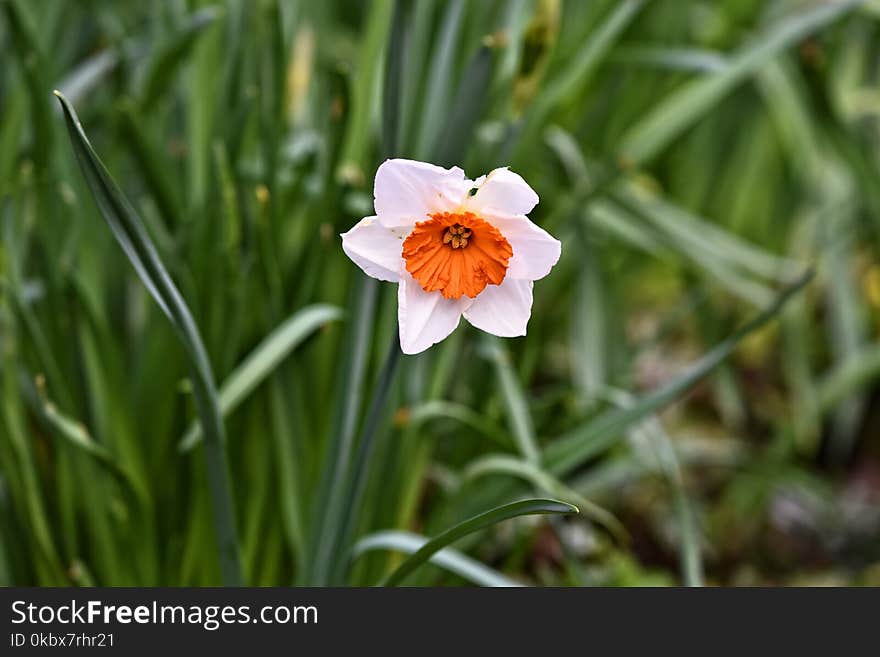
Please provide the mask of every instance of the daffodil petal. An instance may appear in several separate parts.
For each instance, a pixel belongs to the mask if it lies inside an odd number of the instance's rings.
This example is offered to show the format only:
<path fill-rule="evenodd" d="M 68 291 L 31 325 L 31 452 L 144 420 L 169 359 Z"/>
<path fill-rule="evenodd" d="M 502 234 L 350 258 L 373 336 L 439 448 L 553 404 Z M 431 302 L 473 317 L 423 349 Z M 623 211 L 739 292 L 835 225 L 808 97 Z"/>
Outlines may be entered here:
<path fill-rule="evenodd" d="M 425 292 L 406 270 L 401 273 L 398 291 L 398 313 L 400 342 L 402 351 L 406 354 L 417 354 L 446 338 L 458 326 L 462 313 L 471 305 L 472 300 L 465 296 L 458 299 L 445 299 L 439 291 Z"/>
<path fill-rule="evenodd" d="M 406 236 L 406 230 L 389 228 L 379 223 L 374 216 L 364 218 L 347 232 L 341 235 L 343 249 L 347 256 L 369 276 L 383 281 L 399 282 L 399 267 L 403 241 Z"/>
<path fill-rule="evenodd" d="M 375 210 L 380 222 L 388 227 L 405 226 L 412 227 L 416 222 L 425 220 L 428 214 L 453 210 L 461 205 L 472 183 L 466 180 L 462 169 L 455 167 L 448 169 L 422 162 L 402 159 L 391 159 L 382 163 L 376 173 L 374 192 Z"/>
<path fill-rule="evenodd" d="M 481 181 L 474 181 L 478 191 L 467 199 L 467 208 L 478 214 L 503 215 L 526 215 L 539 203 L 539 198 L 535 191 L 528 185 L 522 177 L 506 168 L 500 168 L 492 171 Z"/>
<path fill-rule="evenodd" d="M 498 229 L 511 245 L 513 252 L 508 264 L 507 277 L 515 279 L 538 280 L 546 276 L 558 261 L 561 254 L 561 242 L 524 216 L 513 216 L 511 217 L 493 217 L 489 219 Z"/>
<path fill-rule="evenodd" d="M 513 337 L 526 335 L 527 324 L 530 317 L 533 298 L 533 285 L 532 281 L 507 278 L 498 286 L 490 285 L 474 299 L 473 303 L 463 314 L 467 321 L 477 328 L 500 337 Z"/>

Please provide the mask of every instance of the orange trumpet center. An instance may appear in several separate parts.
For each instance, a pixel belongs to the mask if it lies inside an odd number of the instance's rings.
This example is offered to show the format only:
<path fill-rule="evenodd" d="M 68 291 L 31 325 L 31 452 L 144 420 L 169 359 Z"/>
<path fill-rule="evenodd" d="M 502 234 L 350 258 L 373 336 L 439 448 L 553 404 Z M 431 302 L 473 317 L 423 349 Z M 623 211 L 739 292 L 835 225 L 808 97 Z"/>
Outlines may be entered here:
<path fill-rule="evenodd" d="M 412 232 L 404 241 L 402 254 L 409 272 L 426 292 L 440 291 L 445 298 L 457 299 L 464 295 L 474 299 L 488 284 L 499 285 L 505 277 L 509 259 L 513 254 L 511 246 L 497 228 L 471 212 L 443 213 L 430 214 L 430 220 L 417 223 Z"/>

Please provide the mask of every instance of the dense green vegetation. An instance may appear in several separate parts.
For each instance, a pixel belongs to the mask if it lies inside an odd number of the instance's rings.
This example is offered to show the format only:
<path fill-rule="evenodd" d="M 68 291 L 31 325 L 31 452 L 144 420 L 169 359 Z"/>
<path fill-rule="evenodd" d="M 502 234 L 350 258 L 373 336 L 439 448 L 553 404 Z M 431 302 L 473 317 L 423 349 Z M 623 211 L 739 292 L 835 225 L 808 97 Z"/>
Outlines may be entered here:
<path fill-rule="evenodd" d="M 877 2 L 782 0 L 530 0 L 212 1 L 0 0 L 0 563 L 0 584 L 208 585 L 229 581 L 214 531 L 226 454 L 244 582 L 256 585 L 398 583 L 430 585 L 880 584 L 880 6 Z M 382 366 L 395 343 L 396 287 L 368 279 L 343 255 L 338 234 L 372 211 L 372 177 L 389 155 L 462 166 L 471 177 L 509 164 L 542 198 L 531 218 L 563 241 L 563 257 L 549 277 L 537 283 L 528 337 L 502 341 L 463 325 L 445 342 L 416 357 L 402 356 L 386 389 Z M 457 541 L 424 566 L 434 543 L 394 576 L 405 554 L 469 518 L 473 520 L 443 536 Z M 79 115 L 84 134 L 63 114 L 57 88 Z M 579 506 L 579 516 L 560 503 L 516 501 L 547 497 Z"/>

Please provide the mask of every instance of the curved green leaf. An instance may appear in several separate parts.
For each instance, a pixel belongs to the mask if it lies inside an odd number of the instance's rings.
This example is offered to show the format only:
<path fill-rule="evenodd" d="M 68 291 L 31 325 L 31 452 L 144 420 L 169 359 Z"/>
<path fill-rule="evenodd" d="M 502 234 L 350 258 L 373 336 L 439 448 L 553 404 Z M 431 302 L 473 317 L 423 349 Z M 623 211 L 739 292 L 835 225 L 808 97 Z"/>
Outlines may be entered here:
<path fill-rule="evenodd" d="M 523 457 L 530 463 L 537 463 L 540 458 L 540 453 L 537 443 L 534 426 L 528 407 L 525 395 L 512 365 L 506 348 L 498 338 L 491 337 L 485 340 L 483 344 L 484 351 L 495 367 L 499 382 L 511 429 L 519 450 Z"/>
<path fill-rule="evenodd" d="M 679 526 L 679 551 L 683 582 L 687 586 L 703 586 L 703 569 L 699 535 L 690 501 L 688 497 L 677 452 L 660 419 L 654 414 L 630 428 L 629 433 L 633 439 L 645 438 L 653 452 L 659 469 L 667 480 L 672 492 L 672 503 Z M 608 389 L 608 395 L 615 405 L 626 407 L 634 403 L 635 397 L 625 391 L 612 389 Z"/>
<path fill-rule="evenodd" d="M 56 85 L 72 103 L 85 97 L 102 80 L 116 69 L 121 59 L 120 48 L 107 48 L 88 57 L 70 71 Z"/>
<path fill-rule="evenodd" d="M 528 499 L 500 506 L 464 521 L 456 525 L 430 540 L 403 562 L 384 582 L 384 586 L 396 586 L 418 567 L 427 561 L 440 550 L 462 537 L 511 518 L 527 515 L 546 514 L 570 514 L 579 512 L 578 508 L 570 504 L 550 499 Z"/>
<path fill-rule="evenodd" d="M 44 399 L 42 403 L 43 414 L 46 419 L 57 431 L 60 436 L 79 449 L 89 454 L 114 477 L 142 498 L 146 496 L 145 492 L 139 488 L 126 470 L 120 465 L 109 451 L 102 445 L 94 440 L 84 425 L 80 422 L 59 411 L 55 405 L 49 401 Z"/>
<path fill-rule="evenodd" d="M 324 584 L 331 565 L 342 512 L 344 489 L 338 483 L 345 480 L 354 451 L 357 422 L 362 401 L 362 390 L 373 333 L 373 319 L 375 312 L 379 285 L 377 280 L 364 276 L 359 283 L 343 343 L 345 347 L 340 362 L 341 370 L 346 374 L 340 377 L 334 405 L 332 436 L 323 464 L 319 482 L 311 500 L 314 516 L 314 525 L 311 530 L 309 569 L 305 581 L 311 585 Z"/>
<path fill-rule="evenodd" d="M 560 72 L 541 91 L 536 97 L 534 103 L 527 116 L 522 136 L 515 149 L 515 158 L 526 152 L 526 148 L 533 143 L 532 137 L 547 126 L 549 114 L 566 99 L 571 97 L 590 82 L 599 66 L 626 29 L 638 15 L 645 4 L 645 0 L 625 0 L 618 3 L 589 34 L 578 49 L 571 57 L 560 63 Z"/>
<path fill-rule="evenodd" d="M 621 141 L 621 155 L 627 161 L 634 164 L 643 163 L 656 155 L 748 76 L 752 75 L 782 50 L 795 44 L 862 3 L 865 0 L 843 0 L 836 2 L 822 2 L 809 9 L 796 9 L 751 43 L 745 44 L 739 52 L 728 60 L 728 65 L 717 74 L 699 77 L 688 83 L 660 102 L 658 106 L 624 134 Z"/>
<path fill-rule="evenodd" d="M 218 396 L 221 415 L 225 417 L 237 408 L 257 386 L 269 376 L 287 357 L 293 350 L 317 330 L 329 322 L 339 319 L 343 314 L 340 308 L 326 304 L 314 304 L 296 312 L 265 338 L 229 376 L 221 385 Z M 189 451 L 202 440 L 201 424 L 194 423 L 179 442 L 180 451 Z"/>
<path fill-rule="evenodd" d="M 468 427 L 506 448 L 514 448 L 515 446 L 509 436 L 493 422 L 471 408 L 463 404 L 442 400 L 431 400 L 416 405 L 410 409 L 408 421 L 417 426 L 434 419 L 450 419 Z"/>
<path fill-rule="evenodd" d="M 862 348 L 855 354 L 834 367 L 826 377 L 820 381 L 818 393 L 821 412 L 826 413 L 833 409 L 846 398 L 864 388 L 868 384 L 880 378 L 880 344 L 874 344 Z"/>
<path fill-rule="evenodd" d="M 214 507 L 215 525 L 221 568 L 225 585 L 238 585 L 243 582 L 234 519 L 225 444 L 225 431 L 218 404 L 213 374 L 201 337 L 187 305 L 164 267 L 152 242 L 136 212 L 118 187 L 93 149 L 72 106 L 59 91 L 55 91 L 63 110 L 74 152 L 99 210 L 109 225 L 116 239 L 150 293 L 171 322 L 186 353 L 193 375 L 193 387 L 196 404 L 206 438 L 206 457 L 210 492 Z"/>
<path fill-rule="evenodd" d="M 491 47 L 483 45 L 474 55 L 464 73 L 449 110 L 445 130 L 441 132 L 438 142 L 434 144 L 435 159 L 440 165 L 451 166 L 463 160 L 484 105 L 486 93 L 490 83 L 493 56 Z"/>
<path fill-rule="evenodd" d="M 430 562 L 478 585 L 489 587 L 520 587 L 524 585 L 511 579 L 456 550 L 446 547 L 437 552 L 430 558 Z M 376 550 L 389 550 L 412 554 L 418 551 L 428 542 L 428 538 L 411 532 L 390 530 L 377 532 L 363 538 L 354 545 L 353 552 L 354 559 L 366 552 Z"/>
<path fill-rule="evenodd" d="M 446 122 L 443 115 L 448 109 L 445 101 L 453 94 L 453 64 L 458 51 L 457 45 L 461 29 L 464 4 L 463 0 L 452 0 L 444 5 L 444 13 L 438 33 L 436 45 L 432 49 L 423 92 L 423 110 L 418 125 L 415 147 L 415 155 L 423 160 L 432 156 L 432 148 L 436 140 L 438 130 Z"/>
<path fill-rule="evenodd" d="M 5 12 L 12 46 L 6 45 L 7 58 L 16 57 L 19 61 L 30 98 L 34 145 L 33 156 L 42 171 L 48 166 L 53 140 L 53 127 L 51 119 L 49 100 L 46 95 L 45 82 L 49 67 L 45 54 L 40 46 L 36 31 L 30 23 L 18 3 L 10 0 L 0 3 Z M 5 99 L 4 105 L 9 101 Z"/>
<path fill-rule="evenodd" d="M 762 312 L 712 349 L 687 369 L 682 375 L 655 391 L 642 397 L 631 406 L 623 409 L 610 409 L 558 439 L 544 450 L 544 465 L 555 476 L 565 475 L 618 440 L 621 434 L 628 426 L 656 412 L 674 401 L 694 386 L 733 352 L 741 340 L 758 329 L 778 315 L 787 301 L 812 279 L 813 271 L 808 271 L 798 280 L 783 290 L 777 298 Z"/>
<path fill-rule="evenodd" d="M 627 543 L 630 537 L 625 528 L 611 512 L 592 502 L 534 464 L 510 455 L 498 454 L 491 454 L 477 459 L 467 466 L 462 475 L 465 480 L 473 480 L 492 474 L 506 474 L 526 480 L 542 492 L 571 499 L 585 516 L 606 528 L 620 543 Z"/>
<path fill-rule="evenodd" d="M 160 98 L 171 81 L 175 72 L 182 63 L 196 42 L 200 34 L 218 18 L 223 14 L 219 7 L 206 7 L 195 12 L 187 20 L 182 29 L 171 36 L 167 42 L 157 51 L 149 63 L 140 100 L 142 108 L 146 109 L 150 107 Z"/>

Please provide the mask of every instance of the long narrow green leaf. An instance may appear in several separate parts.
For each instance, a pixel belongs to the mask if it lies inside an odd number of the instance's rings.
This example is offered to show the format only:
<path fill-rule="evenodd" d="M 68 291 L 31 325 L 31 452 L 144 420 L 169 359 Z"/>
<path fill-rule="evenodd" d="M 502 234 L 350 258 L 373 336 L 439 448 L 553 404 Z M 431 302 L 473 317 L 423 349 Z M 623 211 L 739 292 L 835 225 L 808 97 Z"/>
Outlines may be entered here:
<path fill-rule="evenodd" d="M 642 397 L 629 408 L 609 410 L 551 443 L 544 451 L 544 464 L 551 473 L 557 476 L 565 475 L 618 440 L 622 432 L 633 423 L 655 413 L 680 397 L 728 357 L 743 338 L 755 331 L 778 315 L 787 301 L 810 281 L 813 275 L 812 271 L 806 273 L 798 280 L 783 290 L 770 306 L 712 349 L 677 378 L 654 392 Z"/>
<path fill-rule="evenodd" d="M 489 86 L 493 56 L 491 48 L 484 45 L 475 53 L 463 75 L 451 105 L 445 129 L 440 135 L 438 142 L 434 144 L 435 161 L 445 166 L 451 166 L 462 161 L 472 137 L 485 102 L 485 92 Z"/>
<path fill-rule="evenodd" d="M 94 151 L 73 108 L 59 91 L 55 91 L 63 110 L 75 154 L 98 207 L 139 276 L 175 329 L 188 357 L 193 374 L 193 384 L 197 407 L 206 438 L 206 458 L 210 489 L 214 512 L 215 528 L 223 579 L 227 585 L 241 585 L 242 576 L 227 462 L 223 421 L 219 409 L 213 375 L 202 340 L 188 307 L 164 267 L 141 221 Z"/>
<path fill-rule="evenodd" d="M 369 415 L 356 454 L 354 444 L 357 415 L 360 409 L 361 391 L 367 349 L 373 332 L 373 311 L 378 293 L 376 280 L 362 279 L 356 302 L 356 322 L 350 327 L 349 348 L 342 363 L 348 371 L 343 375 L 343 393 L 340 399 L 342 413 L 334 427 L 333 441 L 322 475 L 317 503 L 310 578 L 312 584 L 325 585 L 334 575 L 334 570 L 346 567 L 339 558 L 359 513 L 361 487 L 365 485 L 367 462 L 371 454 L 372 441 L 396 366 L 399 346 L 392 345 L 370 403 Z M 384 61 L 384 89 L 382 110 L 386 115 L 383 122 L 383 158 L 390 158 L 399 150 L 401 103 L 389 90 L 399 89 L 406 44 L 404 30 L 391 31 Z M 387 21 L 399 28 L 404 21 L 402 1 L 383 1 L 372 4 L 370 27 L 362 44 L 364 52 L 373 52 L 376 59 L 381 45 L 376 39 L 384 40 Z M 354 153 L 358 147 L 354 129 L 350 123 L 346 146 Z M 378 62 L 362 63 L 370 68 L 370 75 L 378 74 Z M 363 90 L 358 85 L 354 102 L 359 101 L 358 94 Z M 347 165 L 357 166 L 356 158 Z"/>
<path fill-rule="evenodd" d="M 390 40 L 387 47 L 385 79 L 383 88 L 382 121 L 383 152 L 386 158 L 396 157 L 402 141 L 402 94 L 404 65 L 409 43 L 409 26 L 407 18 L 409 11 L 409 3 L 399 1 L 394 3 Z"/>
<path fill-rule="evenodd" d="M 149 62 L 140 99 L 141 109 L 148 109 L 161 97 L 173 78 L 174 73 L 186 59 L 187 55 L 195 44 L 200 34 L 223 14 L 218 7 L 206 7 L 197 11 L 188 18 L 181 29 L 170 37 L 157 51 Z"/>
<path fill-rule="evenodd" d="M 414 150 L 415 156 L 424 159 L 430 157 L 438 135 L 438 128 L 444 124 L 443 115 L 447 109 L 447 100 L 452 94 L 452 65 L 456 54 L 464 4 L 464 0 L 452 0 L 444 5 L 445 12 L 437 41 L 430 58 L 430 69 L 426 76 L 422 115 L 418 123 L 416 142 Z"/>
<path fill-rule="evenodd" d="M 346 505 L 341 514 L 335 549 L 341 554 L 348 550 L 353 538 L 362 510 L 376 438 L 381 424 L 387 412 L 387 403 L 390 397 L 391 389 L 402 354 L 399 341 L 397 323 L 395 322 L 386 356 L 379 374 L 363 425 L 344 498 Z M 345 569 L 344 559 L 339 558 L 336 568 L 336 574 L 340 576 Z"/>
<path fill-rule="evenodd" d="M 274 442 L 278 474 L 278 484 L 280 491 L 280 513 L 285 536 L 295 559 L 301 560 L 305 552 L 304 521 L 305 497 L 302 493 L 302 466 L 297 457 L 297 441 L 305 440 L 306 436 L 294 432 L 289 421 L 288 409 L 291 405 L 288 393 L 279 377 L 275 377 L 270 384 L 272 423 L 272 438 Z"/>
<path fill-rule="evenodd" d="M 384 586 L 395 586 L 401 583 L 408 575 L 442 549 L 460 538 L 508 519 L 525 515 L 548 514 L 570 514 L 579 512 L 576 506 L 559 501 L 546 499 L 528 499 L 500 506 L 471 518 L 456 525 L 430 540 L 403 562 L 384 582 Z"/>
<path fill-rule="evenodd" d="M 59 546 L 53 538 L 49 517 L 44 499 L 45 495 L 40 483 L 32 442 L 28 440 L 24 408 L 15 378 L 15 369 L 9 366 L 13 361 L 8 350 L 4 355 L 4 361 L 6 365 L 0 373 L 0 390 L 4 393 L 0 399 L 0 424 L 12 449 L 16 460 L 7 463 L 6 467 L 14 467 L 21 477 L 23 493 L 23 515 L 27 518 L 28 536 L 21 539 L 38 558 L 36 563 L 45 569 L 47 579 L 42 583 L 56 585 L 61 585 L 67 583 L 59 551 Z"/>
<path fill-rule="evenodd" d="M 58 410 L 54 404 L 47 400 L 43 400 L 42 411 L 47 421 L 57 430 L 59 435 L 77 448 L 92 456 L 100 465 L 104 467 L 115 477 L 138 494 L 143 494 L 128 474 L 105 447 L 94 440 L 84 425 Z"/>
<path fill-rule="evenodd" d="M 619 187 L 620 198 L 652 219 L 657 227 L 665 231 L 680 244 L 687 245 L 689 252 L 701 251 L 705 257 L 728 263 L 730 267 L 740 269 L 756 277 L 783 283 L 789 280 L 803 269 L 803 265 L 788 258 L 780 257 L 761 248 L 720 227 L 717 223 L 695 215 L 670 200 L 646 192 L 631 185 Z"/>
<path fill-rule="evenodd" d="M 572 58 L 564 63 L 564 67 L 559 75 L 544 89 L 538 95 L 533 106 L 526 119 L 527 123 L 517 149 L 517 153 L 531 143 L 530 136 L 546 126 L 548 114 L 565 98 L 587 85 L 603 59 L 617 40 L 638 14 L 645 4 L 645 0 L 625 0 L 616 4 L 602 23 L 595 28 Z"/>
<path fill-rule="evenodd" d="M 581 513 L 607 529 L 621 543 L 628 542 L 629 536 L 626 530 L 612 513 L 587 499 L 536 465 L 509 455 L 489 454 L 470 463 L 463 473 L 463 480 L 473 480 L 492 474 L 502 474 L 511 475 L 526 480 L 537 488 L 538 492 L 571 499 Z"/>
<path fill-rule="evenodd" d="M 524 585 L 508 578 L 478 561 L 451 548 L 445 547 L 431 556 L 430 562 L 480 586 L 491 587 L 520 587 Z M 364 537 L 356 543 L 353 549 L 353 559 L 367 552 L 377 550 L 389 550 L 412 554 L 418 551 L 430 540 L 426 537 L 406 531 L 381 531 Z"/>
<path fill-rule="evenodd" d="M 654 254 L 661 245 L 664 250 L 682 257 L 708 275 L 732 294 L 756 306 L 766 305 L 772 298 L 772 291 L 767 285 L 746 275 L 730 264 L 730 258 L 714 255 L 707 246 L 707 236 L 699 234 L 679 224 L 677 220 L 666 215 L 661 208 L 639 204 L 625 206 L 610 200 L 593 204 L 590 211 L 590 220 L 597 223 L 616 237 Z"/>
<path fill-rule="evenodd" d="M 220 387 L 218 397 L 221 415 L 225 417 L 234 411 L 260 383 L 266 379 L 288 356 L 299 345 L 318 329 L 330 322 L 339 319 L 342 315 L 341 309 L 327 304 L 314 304 L 298 311 L 267 336 L 227 378 Z M 181 440 L 178 447 L 182 451 L 189 451 L 202 441 L 201 424 L 193 424 Z"/>
<path fill-rule="evenodd" d="M 0 586 L 4 587 L 8 587 L 12 585 L 12 569 L 10 566 L 5 543 L 3 537 L 0 535 Z M 0 498 L 0 509 L 4 509 L 3 517 L 10 515 L 5 510 L 4 499 Z M 3 491 L 5 484 L 1 475 L 0 478 L 0 491 Z M 2 533 L 8 537 L 11 532 L 5 531 Z"/>
<path fill-rule="evenodd" d="M 121 120 L 121 128 L 127 147 L 138 167 L 164 221 L 159 226 L 167 232 L 171 229 L 183 206 L 180 200 L 180 194 L 167 159 L 144 132 L 141 120 L 141 113 L 133 100 L 126 98 L 119 105 Z M 160 245 L 165 242 L 159 238 L 160 233 L 154 230 L 153 233 Z"/>
<path fill-rule="evenodd" d="M 506 407 L 512 432 L 522 456 L 530 463 L 537 463 L 540 458 L 540 454 L 535 435 L 534 424 L 530 415 L 524 393 L 512 366 L 506 348 L 498 339 L 487 338 L 484 344 L 487 354 L 494 365 L 500 384 L 502 396 Z"/>
<path fill-rule="evenodd" d="M 690 502 L 687 495 L 678 456 L 670 438 L 658 417 L 653 415 L 630 428 L 629 433 L 634 440 L 644 436 L 656 456 L 659 468 L 667 480 L 672 491 L 673 504 L 679 525 L 680 561 L 683 581 L 686 586 L 703 586 L 703 574 L 699 535 Z M 610 395 L 613 402 L 623 407 L 631 406 L 635 401 L 635 397 L 624 391 L 611 390 Z"/>
<path fill-rule="evenodd" d="M 636 65 L 667 70 L 706 73 L 720 73 L 727 65 L 727 60 L 725 56 L 713 50 L 685 47 L 673 47 L 649 45 L 616 48 L 613 58 L 614 62 L 619 64 Z"/>
<path fill-rule="evenodd" d="M 476 411 L 462 404 L 440 400 L 430 400 L 415 406 L 410 409 L 408 421 L 414 425 L 418 426 L 431 420 L 440 419 L 449 419 L 460 423 L 472 429 L 506 448 L 515 448 L 516 446 L 507 434 L 501 428 Z"/>
<path fill-rule="evenodd" d="M 392 0 L 378 0 L 369 5 L 369 14 L 358 59 L 358 73 L 353 83 L 351 119 L 347 122 L 345 141 L 340 159 L 338 173 L 348 181 L 360 182 L 363 176 L 363 170 L 368 140 L 368 131 L 373 114 L 374 102 L 374 87 L 383 69 L 383 60 L 380 54 L 387 41 L 387 35 L 391 26 L 394 6 Z"/>
<path fill-rule="evenodd" d="M 117 48 L 108 48 L 92 55 L 83 61 L 65 75 L 63 79 L 57 83 L 57 87 L 70 101 L 74 103 L 86 96 L 96 85 L 116 69 L 121 59 L 121 54 Z"/>
<path fill-rule="evenodd" d="M 38 174 L 43 175 L 48 169 L 54 134 L 48 97 L 44 86 L 48 69 L 47 61 L 38 41 L 37 34 L 28 21 L 17 1 L 8 0 L 0 4 L 6 15 L 13 47 L 10 54 L 15 56 L 20 63 L 30 98 L 34 142 L 33 157 L 40 166 Z"/>
<path fill-rule="evenodd" d="M 818 392 L 820 409 L 822 413 L 829 412 L 845 399 L 862 389 L 869 383 L 880 380 L 880 344 L 874 344 L 862 347 L 859 351 L 836 366 L 820 381 Z"/>
<path fill-rule="evenodd" d="M 329 572 L 335 538 L 338 534 L 343 502 L 343 490 L 340 484 L 347 476 L 354 446 L 356 425 L 362 402 L 362 387 L 373 330 L 373 319 L 375 311 L 379 285 L 375 279 L 363 277 L 353 295 L 354 310 L 345 335 L 346 350 L 340 362 L 340 373 L 331 442 L 328 447 L 313 505 L 313 524 L 309 548 L 310 570 L 306 578 L 310 585 L 319 585 L 325 583 Z"/>
<path fill-rule="evenodd" d="M 730 58 L 727 66 L 717 74 L 699 77 L 685 85 L 666 98 L 651 112 L 628 130 L 621 139 L 620 152 L 625 161 L 639 165 L 655 156 L 742 81 L 756 72 L 768 61 L 782 51 L 822 28 L 864 2 L 864 0 L 837 0 L 818 3 L 810 9 L 796 9 L 752 42 L 743 46 L 739 52 Z"/>

